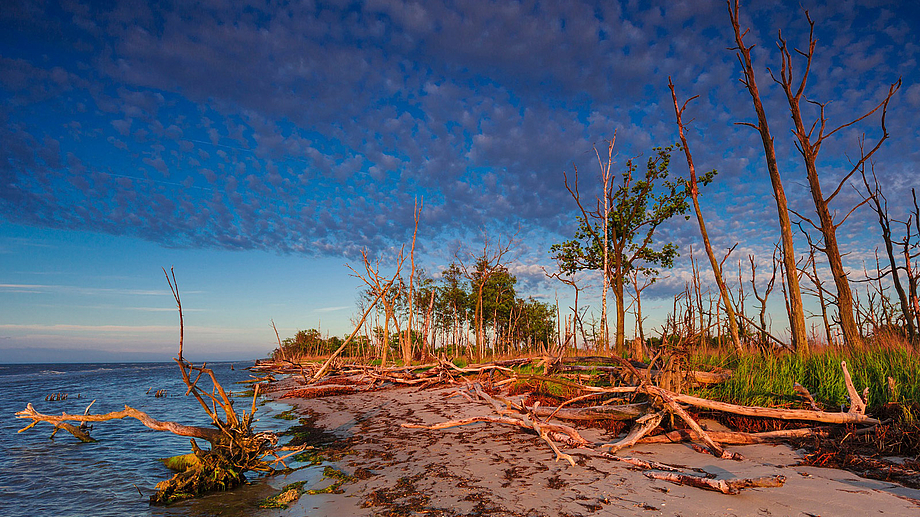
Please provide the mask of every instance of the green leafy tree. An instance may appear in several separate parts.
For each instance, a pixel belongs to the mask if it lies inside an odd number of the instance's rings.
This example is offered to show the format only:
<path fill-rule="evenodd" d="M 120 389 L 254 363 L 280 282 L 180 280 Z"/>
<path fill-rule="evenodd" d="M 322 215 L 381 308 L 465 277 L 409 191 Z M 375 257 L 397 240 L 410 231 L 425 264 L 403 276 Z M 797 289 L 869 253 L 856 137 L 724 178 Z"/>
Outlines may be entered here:
<path fill-rule="evenodd" d="M 507 335 L 507 330 L 510 325 L 510 318 L 516 303 L 515 285 L 518 280 L 508 272 L 507 268 L 500 265 L 489 272 L 489 265 L 481 260 L 477 264 L 476 270 L 470 281 L 471 292 L 480 293 L 480 285 L 481 283 L 481 305 L 482 325 L 485 330 L 491 329 L 494 337 L 493 348 L 502 335 Z M 470 309 L 475 310 L 475 305 Z M 468 298 L 472 301 L 472 297 Z"/>
<path fill-rule="evenodd" d="M 615 300 L 617 316 L 615 342 L 617 352 L 625 350 L 625 305 L 624 288 L 629 279 L 628 274 L 636 269 L 649 276 L 658 275 L 658 268 L 670 268 L 678 254 L 676 245 L 669 242 L 657 248 L 653 240 L 655 231 L 672 216 L 685 214 L 689 207 L 687 199 L 690 194 L 689 185 L 681 179 L 671 180 L 668 175 L 671 153 L 680 146 L 676 145 L 654 149 L 654 154 L 647 161 L 644 175 L 637 177 L 638 166 L 634 159 L 627 161 L 625 170 L 608 190 L 606 204 L 609 208 L 607 220 L 607 271 L 603 271 L 605 262 L 604 235 L 604 212 L 600 207 L 592 212 L 584 209 L 576 189 L 569 189 L 581 210 L 574 238 L 550 247 L 553 258 L 557 260 L 563 272 L 570 273 L 581 270 L 599 270 L 608 275 Z"/>
<path fill-rule="evenodd" d="M 539 345 L 547 346 L 554 341 L 555 333 L 555 311 L 553 306 L 528 297 L 527 300 L 517 298 L 515 310 L 518 316 L 512 319 L 514 326 L 512 330 L 515 342 L 523 348 L 535 348 Z"/>
<path fill-rule="evenodd" d="M 468 308 L 470 304 L 471 295 L 466 289 L 463 272 L 458 263 L 452 263 L 442 272 L 436 294 L 434 311 L 437 319 L 436 327 L 442 331 L 451 334 L 452 345 L 460 345 L 461 334 L 465 321 L 469 320 Z"/>

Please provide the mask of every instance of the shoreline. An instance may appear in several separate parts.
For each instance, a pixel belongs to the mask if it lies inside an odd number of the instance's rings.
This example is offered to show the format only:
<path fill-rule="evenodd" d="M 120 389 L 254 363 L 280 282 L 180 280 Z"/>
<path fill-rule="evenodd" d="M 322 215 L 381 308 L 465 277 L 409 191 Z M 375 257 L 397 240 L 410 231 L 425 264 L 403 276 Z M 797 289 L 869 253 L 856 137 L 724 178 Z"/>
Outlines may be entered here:
<path fill-rule="evenodd" d="M 606 459 L 587 449 L 564 449 L 576 459 L 576 466 L 554 461 L 554 452 L 534 433 L 500 424 L 480 423 L 437 431 L 401 428 L 402 422 L 429 425 L 449 420 L 490 414 L 487 408 L 451 394 L 457 387 L 424 389 L 396 387 L 360 393 L 310 399 L 284 399 L 296 413 L 309 418 L 316 427 L 335 436 L 338 445 L 351 452 L 331 464 L 355 479 L 341 486 L 342 494 L 305 494 L 287 510 L 260 510 L 265 516 L 404 515 L 477 515 L 522 516 L 590 515 L 596 512 L 626 516 L 639 515 L 711 516 L 730 515 L 913 515 L 920 510 L 920 491 L 893 483 L 862 478 L 848 471 L 798 465 L 803 454 L 787 445 L 749 445 L 730 448 L 746 457 L 743 461 L 724 460 L 696 452 L 686 444 L 642 445 L 623 450 L 616 454 L 696 469 L 719 479 L 782 475 L 788 480 L 783 487 L 747 489 L 738 495 L 727 495 L 650 479 L 623 462 Z M 590 442 L 605 442 L 613 438 L 599 428 L 581 431 Z M 276 399 L 294 385 L 291 378 L 279 382 L 271 392 Z"/>

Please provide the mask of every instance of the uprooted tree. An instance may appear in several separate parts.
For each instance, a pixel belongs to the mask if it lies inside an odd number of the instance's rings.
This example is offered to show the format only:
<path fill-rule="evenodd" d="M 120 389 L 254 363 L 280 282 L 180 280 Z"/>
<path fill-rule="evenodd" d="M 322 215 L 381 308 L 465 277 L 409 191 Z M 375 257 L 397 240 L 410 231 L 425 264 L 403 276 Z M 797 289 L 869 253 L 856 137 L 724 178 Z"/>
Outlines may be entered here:
<path fill-rule="evenodd" d="M 129 418 L 135 418 L 150 429 L 171 432 L 177 435 L 191 437 L 192 452 L 169 462 L 177 473 L 170 479 L 157 484 L 157 491 L 150 498 L 151 504 L 166 504 L 212 491 L 232 489 L 244 483 L 246 472 L 271 473 L 275 471 L 274 464 L 283 462 L 285 458 L 302 450 L 299 446 L 283 456 L 278 453 L 292 449 L 277 446 L 278 436 L 269 431 L 255 432 L 252 427 L 258 392 L 258 383 L 255 389 L 250 411 L 236 412 L 232 399 L 217 379 L 213 371 L 204 364 L 196 366 L 183 358 L 184 327 L 180 295 L 173 271 L 165 273 L 179 311 L 180 331 L 178 358 L 174 358 L 180 369 L 182 379 L 187 387 L 187 395 L 192 395 L 211 419 L 213 427 L 192 426 L 170 421 L 159 421 L 144 412 L 126 405 L 124 410 L 100 414 L 78 414 L 47 415 L 38 413 L 29 402 L 25 410 L 16 413 L 17 418 L 33 420 L 21 432 L 28 430 L 40 422 L 45 422 L 55 426 L 51 436 L 60 429 L 68 431 L 83 442 L 94 442 L 86 427 L 87 423 Z M 195 439 L 206 440 L 210 445 L 210 449 L 202 449 Z M 210 380 L 211 390 L 198 386 L 202 379 Z M 80 423 L 79 427 L 70 422 Z"/>

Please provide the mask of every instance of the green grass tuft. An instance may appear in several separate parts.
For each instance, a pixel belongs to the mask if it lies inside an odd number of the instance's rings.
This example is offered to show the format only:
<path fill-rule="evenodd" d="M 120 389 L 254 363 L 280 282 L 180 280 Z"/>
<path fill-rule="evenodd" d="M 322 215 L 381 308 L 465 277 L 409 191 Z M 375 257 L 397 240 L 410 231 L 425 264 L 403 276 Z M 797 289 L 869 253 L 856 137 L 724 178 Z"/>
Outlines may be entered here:
<path fill-rule="evenodd" d="M 807 388 L 818 404 L 828 410 L 835 411 L 849 404 L 840 362 L 845 361 L 857 390 L 861 393 L 865 386 L 869 388 L 868 404 L 870 408 L 892 403 L 920 402 L 920 384 L 912 381 L 920 377 L 920 357 L 908 348 L 899 347 L 867 346 L 859 349 L 828 348 L 806 355 L 787 353 L 765 356 L 756 353 L 724 355 L 704 353 L 691 358 L 692 364 L 718 366 L 732 369 L 734 373 L 731 379 L 721 384 L 696 390 L 696 395 L 737 404 L 768 406 L 799 406 L 800 400 L 793 387 L 796 382 Z M 894 380 L 894 392 L 889 391 L 888 376 Z"/>

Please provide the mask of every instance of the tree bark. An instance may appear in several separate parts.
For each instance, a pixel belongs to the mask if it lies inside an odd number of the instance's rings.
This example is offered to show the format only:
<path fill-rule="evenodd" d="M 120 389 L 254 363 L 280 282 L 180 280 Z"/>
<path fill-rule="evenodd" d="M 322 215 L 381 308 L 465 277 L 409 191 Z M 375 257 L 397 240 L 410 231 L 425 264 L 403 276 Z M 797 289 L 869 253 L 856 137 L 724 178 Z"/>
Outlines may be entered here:
<path fill-rule="evenodd" d="M 750 51 L 751 47 L 745 46 L 739 20 L 739 0 L 729 1 L 729 12 L 737 46 L 739 62 L 741 63 L 744 75 L 742 82 L 750 93 L 758 120 L 758 124 L 745 124 L 757 129 L 761 137 L 767 166 L 774 193 L 779 219 L 785 276 L 789 306 L 790 329 L 794 346 L 797 352 L 807 353 L 808 347 L 804 311 L 798 277 L 790 218 L 788 211 L 787 202 L 778 168 L 773 140 L 755 79 Z"/>

